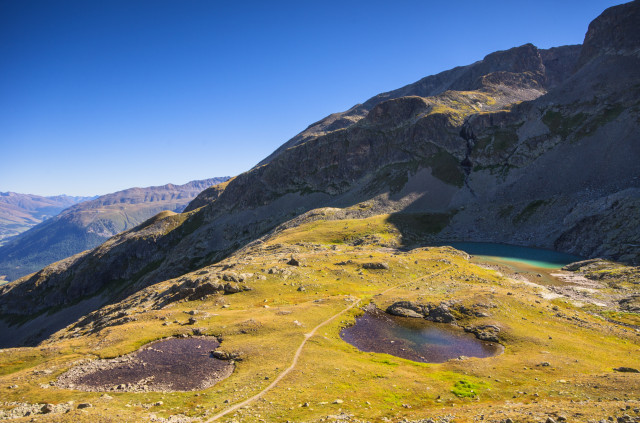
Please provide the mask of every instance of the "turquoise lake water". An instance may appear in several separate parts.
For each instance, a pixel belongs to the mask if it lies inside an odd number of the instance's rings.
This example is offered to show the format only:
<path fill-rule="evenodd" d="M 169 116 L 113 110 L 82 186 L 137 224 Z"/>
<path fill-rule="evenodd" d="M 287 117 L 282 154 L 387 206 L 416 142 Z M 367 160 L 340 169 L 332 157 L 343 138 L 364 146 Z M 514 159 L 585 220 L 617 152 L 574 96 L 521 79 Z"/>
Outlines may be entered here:
<path fill-rule="evenodd" d="M 445 244 L 466 252 L 471 255 L 483 258 L 489 261 L 493 261 L 517 264 L 545 269 L 558 269 L 570 263 L 585 259 L 578 256 L 545 249 L 517 246 L 505 244 L 474 242 L 454 242 Z"/>

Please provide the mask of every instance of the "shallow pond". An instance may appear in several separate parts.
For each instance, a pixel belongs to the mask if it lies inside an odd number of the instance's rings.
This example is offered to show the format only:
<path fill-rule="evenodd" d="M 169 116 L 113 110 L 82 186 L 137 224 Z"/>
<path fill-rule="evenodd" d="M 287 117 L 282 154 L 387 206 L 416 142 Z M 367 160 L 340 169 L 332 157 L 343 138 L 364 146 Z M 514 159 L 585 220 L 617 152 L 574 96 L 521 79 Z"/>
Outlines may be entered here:
<path fill-rule="evenodd" d="M 135 352 L 115 359 L 95 360 L 71 369 L 59 378 L 57 385 L 66 388 L 93 391 L 121 390 L 126 391 L 184 391 L 205 389 L 231 374 L 234 366 L 231 362 L 214 358 L 211 354 L 220 344 L 215 337 L 191 337 L 187 338 L 170 338 L 149 344 Z"/>
<path fill-rule="evenodd" d="M 384 353 L 418 362 L 439 363 L 461 356 L 485 358 L 502 353 L 503 347 L 499 344 L 479 340 L 473 335 L 454 325 L 430 322 L 423 319 L 393 316 L 378 310 L 372 312 L 368 312 L 357 318 L 355 324 L 342 330 L 339 336 L 345 341 L 362 351 Z"/>

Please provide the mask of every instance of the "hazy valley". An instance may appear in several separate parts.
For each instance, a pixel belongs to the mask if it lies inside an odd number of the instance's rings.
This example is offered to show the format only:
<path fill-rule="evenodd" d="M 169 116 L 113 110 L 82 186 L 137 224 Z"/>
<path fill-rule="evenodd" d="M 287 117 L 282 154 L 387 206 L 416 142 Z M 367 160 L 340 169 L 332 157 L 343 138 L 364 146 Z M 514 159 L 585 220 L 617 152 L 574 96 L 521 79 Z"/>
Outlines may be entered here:
<path fill-rule="evenodd" d="M 142 188 L 133 188 L 89 199 L 84 199 L 78 204 L 52 214 L 51 218 L 32 227 L 20 235 L 6 240 L 4 245 L 0 247 L 0 275 L 10 281 L 40 269 L 49 264 L 97 246 L 112 236 L 134 227 L 160 212 L 166 210 L 178 213 L 184 210 L 191 200 L 205 189 L 228 179 L 227 176 L 198 181 L 193 181 L 183 185 L 170 184 L 162 186 Z"/>
<path fill-rule="evenodd" d="M 90 199 L 90 197 L 72 197 L 63 195 L 59 196 L 47 197 L 9 192 L 0 193 L 0 245 L 4 244 L 8 238 L 15 236 L 25 231 L 46 219 L 56 215 L 66 208 L 80 202 L 85 201 Z"/>

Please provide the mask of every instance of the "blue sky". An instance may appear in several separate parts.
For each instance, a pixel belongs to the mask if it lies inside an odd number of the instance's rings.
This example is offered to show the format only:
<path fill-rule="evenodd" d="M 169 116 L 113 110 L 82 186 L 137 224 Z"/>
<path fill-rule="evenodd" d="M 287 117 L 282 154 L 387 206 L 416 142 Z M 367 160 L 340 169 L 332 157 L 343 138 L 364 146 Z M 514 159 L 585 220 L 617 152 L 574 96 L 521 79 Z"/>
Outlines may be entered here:
<path fill-rule="evenodd" d="M 0 190 L 45 195 L 98 195 L 134 186 L 159 185 L 240 173 L 247 170 L 309 124 L 333 112 L 342 111 L 378 93 L 394 89 L 435 73 L 482 59 L 488 53 L 530 42 L 542 48 L 582 42 L 589 22 L 608 7 L 621 1 L 536 1 L 462 1 L 283 1 L 115 0 L 105 1 L 0 0 Z"/>

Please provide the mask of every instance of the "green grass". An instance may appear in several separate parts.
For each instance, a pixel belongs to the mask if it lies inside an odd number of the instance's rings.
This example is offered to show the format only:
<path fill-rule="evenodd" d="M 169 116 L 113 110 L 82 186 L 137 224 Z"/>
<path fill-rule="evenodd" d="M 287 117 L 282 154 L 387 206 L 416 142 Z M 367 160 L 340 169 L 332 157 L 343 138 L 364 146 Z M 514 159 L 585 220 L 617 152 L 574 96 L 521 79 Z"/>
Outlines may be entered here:
<path fill-rule="evenodd" d="M 640 397 L 640 387 L 632 377 L 613 373 L 612 366 L 639 367 L 640 338 L 563 300 L 548 301 L 540 297 L 536 289 L 472 264 L 451 248 L 420 248 L 404 251 L 381 248 L 389 243 L 401 244 L 404 231 L 424 224 L 423 230 L 433 229 L 433 220 L 412 216 L 394 224 L 392 216 L 383 215 L 362 219 L 313 221 L 281 231 L 251 249 L 230 256 L 218 265 L 231 266 L 234 272 L 261 274 L 265 279 L 252 278 L 247 282 L 252 291 L 179 303 L 158 310 L 148 306 L 144 291 L 112 306 L 129 310 L 138 320 L 106 328 L 96 333 L 75 332 L 71 326 L 40 347 L 10 350 L 0 354 L 0 394 L 4 401 L 26 401 L 33 403 L 91 402 L 95 406 L 84 413 L 74 411 L 51 419 L 82 422 L 147 420 L 151 411 L 161 418 L 180 413 L 199 418 L 251 397 L 271 383 L 289 364 L 302 339 L 312 328 L 352 304 L 351 297 L 373 301 L 380 309 L 400 300 L 430 303 L 454 300 L 466 305 L 490 304 L 489 317 L 459 316 L 462 325 L 493 324 L 500 326 L 505 349 L 502 355 L 484 359 L 472 358 L 436 363 L 418 363 L 384 354 L 363 352 L 339 339 L 342 328 L 353 323 L 360 310 L 354 308 L 324 326 L 306 343 L 295 369 L 260 400 L 220 421 L 315 421 L 342 412 L 367 421 L 418 419 L 455 413 L 459 422 L 472 421 L 475 415 L 506 409 L 514 402 L 535 406 L 535 401 L 559 411 L 576 410 L 583 420 L 596 419 L 604 410 L 620 410 L 615 398 L 627 393 L 630 399 Z M 126 354 L 158 338 L 189 333 L 196 326 L 207 334 L 224 337 L 221 349 L 243 355 L 232 376 L 201 392 L 170 392 L 112 393 L 113 399 L 105 400 L 97 393 L 43 387 L 82 358 L 113 357 Z M 389 270 L 365 270 L 360 264 L 381 261 L 389 263 Z M 176 281 L 166 281 L 147 288 L 147 293 L 161 292 Z M 200 310 L 197 324 L 186 325 L 190 310 Z M 286 264 L 292 253 L 302 261 L 300 267 Z M 269 268 L 286 268 L 291 274 L 267 273 Z M 373 241 L 352 246 L 352 240 L 367 238 Z M 559 312 L 587 323 L 556 316 Z M 161 400 L 164 406 L 143 407 Z M 54 370 L 51 374 L 36 374 L 43 369 Z M 381 295 L 377 295 L 398 284 L 405 284 Z M 180 322 L 163 326 L 163 319 Z M 543 360 L 552 363 L 549 367 L 538 366 Z M 184 276 L 193 279 L 200 277 L 195 273 Z M 15 383 L 19 389 L 7 389 Z"/>
<path fill-rule="evenodd" d="M 594 133 L 597 129 L 614 120 L 626 109 L 622 104 L 617 104 L 612 106 L 606 107 L 602 112 L 597 115 L 593 117 L 577 132 L 576 137 L 578 139 L 582 138 L 590 134 Z"/>
<path fill-rule="evenodd" d="M 480 387 L 479 385 L 469 382 L 465 380 L 461 380 L 456 382 L 451 390 L 454 395 L 460 398 L 472 398 L 477 396 L 477 392 Z"/>
<path fill-rule="evenodd" d="M 426 161 L 431 167 L 433 176 L 450 185 L 461 187 L 464 185 L 465 176 L 460 165 L 460 162 L 451 154 L 443 150 L 441 150 Z"/>
<path fill-rule="evenodd" d="M 501 129 L 494 132 L 493 137 L 493 146 L 495 152 L 503 152 L 507 151 L 516 144 L 518 140 L 518 136 L 515 130 Z"/>
<path fill-rule="evenodd" d="M 549 203 L 549 200 L 534 200 L 528 204 L 514 217 L 513 222 L 518 224 L 525 222 L 541 207 Z"/>
<path fill-rule="evenodd" d="M 501 206 L 501 207 L 498 212 L 498 216 L 502 219 L 504 219 L 511 215 L 514 209 L 514 206 L 512 205 L 504 205 L 506 206 Z"/>
<path fill-rule="evenodd" d="M 445 213 L 397 213 L 389 215 L 387 221 L 392 224 L 399 230 L 402 235 L 402 241 L 403 245 L 410 245 L 425 239 L 432 235 L 440 233 L 450 222 L 457 212 L 457 210 Z"/>
<path fill-rule="evenodd" d="M 574 115 L 566 116 L 559 111 L 548 110 L 543 116 L 542 119 L 543 123 L 549 128 L 552 134 L 560 136 L 563 139 L 567 139 L 567 137 L 578 129 L 587 119 L 589 116 L 583 113 L 578 113 Z"/>

